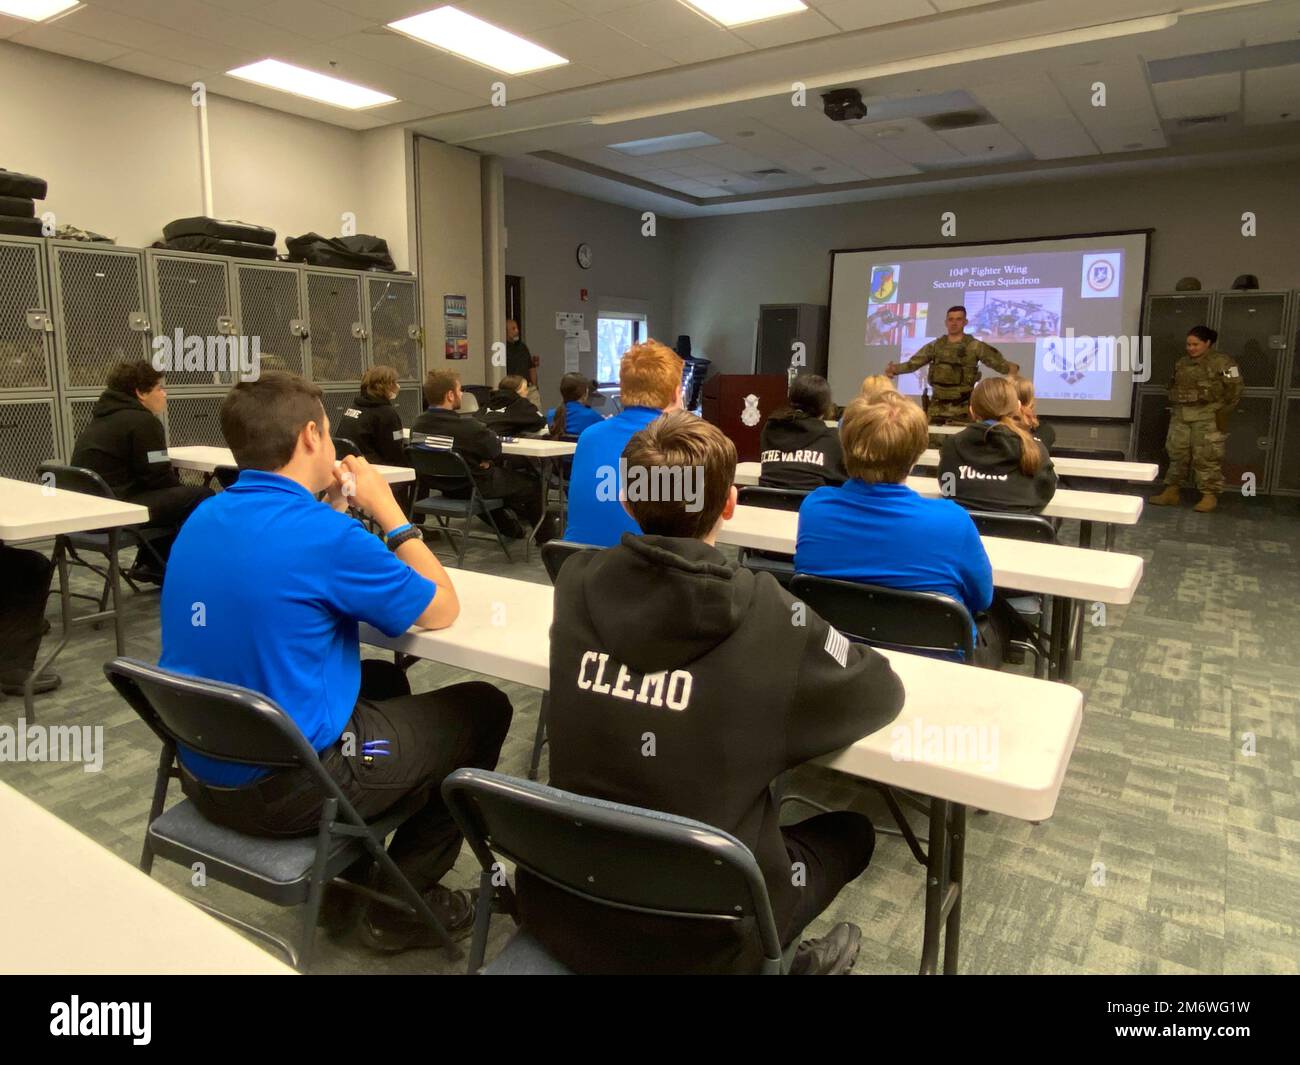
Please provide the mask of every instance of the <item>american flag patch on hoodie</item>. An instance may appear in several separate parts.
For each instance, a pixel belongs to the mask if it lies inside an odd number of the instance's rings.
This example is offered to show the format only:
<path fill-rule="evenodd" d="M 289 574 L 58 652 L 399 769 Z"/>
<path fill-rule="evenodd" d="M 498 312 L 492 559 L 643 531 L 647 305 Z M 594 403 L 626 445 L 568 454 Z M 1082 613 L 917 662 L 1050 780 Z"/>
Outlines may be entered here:
<path fill-rule="evenodd" d="M 828 627 L 828 634 L 825 642 L 824 649 L 842 668 L 846 668 L 849 645 L 850 641 L 833 627 Z"/>

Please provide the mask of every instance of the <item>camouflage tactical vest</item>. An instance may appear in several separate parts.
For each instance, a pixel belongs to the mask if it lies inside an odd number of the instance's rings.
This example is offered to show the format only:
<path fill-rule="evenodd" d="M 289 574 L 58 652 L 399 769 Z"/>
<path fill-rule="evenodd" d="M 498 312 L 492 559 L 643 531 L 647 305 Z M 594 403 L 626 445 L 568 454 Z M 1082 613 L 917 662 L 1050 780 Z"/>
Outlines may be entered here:
<path fill-rule="evenodd" d="M 970 391 L 979 379 L 977 341 L 972 337 L 965 336 L 957 343 L 950 342 L 945 335 L 932 342 L 934 354 L 929 367 L 929 382 L 946 390 Z"/>
<path fill-rule="evenodd" d="M 1198 358 L 1184 357 L 1176 364 L 1174 379 L 1169 391 L 1169 398 L 1172 403 L 1186 406 L 1212 404 L 1220 404 L 1225 400 L 1228 387 L 1225 371 L 1232 362 L 1215 350 L 1210 350 Z"/>

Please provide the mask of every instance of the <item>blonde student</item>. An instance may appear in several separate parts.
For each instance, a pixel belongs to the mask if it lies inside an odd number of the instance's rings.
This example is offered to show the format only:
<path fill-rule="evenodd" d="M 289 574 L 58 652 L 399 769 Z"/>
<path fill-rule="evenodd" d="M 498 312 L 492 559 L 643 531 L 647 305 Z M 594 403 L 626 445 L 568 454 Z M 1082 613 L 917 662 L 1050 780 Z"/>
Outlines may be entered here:
<path fill-rule="evenodd" d="M 973 509 L 1018 512 L 1038 512 L 1051 501 L 1056 489 L 1057 476 L 1045 445 L 1026 430 L 1015 383 L 1008 378 L 989 378 L 978 382 L 971 395 L 970 412 L 975 423 L 945 441 L 940 454 L 939 475 L 941 491 L 963 505 Z"/>
<path fill-rule="evenodd" d="M 1017 394 L 1021 406 L 1019 422 L 1048 449 L 1049 454 L 1055 444 L 1056 436 L 1054 428 L 1049 424 L 1041 422 L 1037 415 L 1035 403 L 1035 390 L 1032 382 L 1026 378 L 1017 376 L 1014 380 Z"/>

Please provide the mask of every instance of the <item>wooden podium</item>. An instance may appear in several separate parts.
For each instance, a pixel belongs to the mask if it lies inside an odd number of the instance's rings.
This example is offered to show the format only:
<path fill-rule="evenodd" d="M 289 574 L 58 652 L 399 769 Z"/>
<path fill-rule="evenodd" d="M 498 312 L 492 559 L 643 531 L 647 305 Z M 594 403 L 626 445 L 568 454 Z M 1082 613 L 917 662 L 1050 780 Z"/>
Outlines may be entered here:
<path fill-rule="evenodd" d="M 760 456 L 760 435 L 762 427 L 771 413 L 786 403 L 788 391 L 786 375 L 722 375 L 712 376 L 705 384 L 702 399 L 702 417 L 720 428 L 736 445 L 739 461 L 757 461 Z"/>

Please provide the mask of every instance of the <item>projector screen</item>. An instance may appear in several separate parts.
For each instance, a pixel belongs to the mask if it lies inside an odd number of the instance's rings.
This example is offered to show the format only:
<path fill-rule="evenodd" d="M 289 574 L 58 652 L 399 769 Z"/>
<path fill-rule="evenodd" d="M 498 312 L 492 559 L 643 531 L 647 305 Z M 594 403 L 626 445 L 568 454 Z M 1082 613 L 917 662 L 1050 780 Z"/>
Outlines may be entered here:
<path fill-rule="evenodd" d="M 1144 349 L 1138 336 L 1145 290 L 1150 230 L 996 243 L 832 251 L 828 379 L 836 402 L 845 403 L 857 394 L 863 376 L 882 372 L 889 361 L 904 362 L 931 340 L 944 335 L 946 310 L 955 304 L 967 307 L 967 332 L 994 347 L 1034 382 L 1039 415 L 1123 419 L 1130 416 L 1133 382 L 1150 370 L 1149 345 Z M 927 368 L 896 378 L 901 392 L 919 397 Z M 995 372 L 981 366 L 983 377 Z"/>

